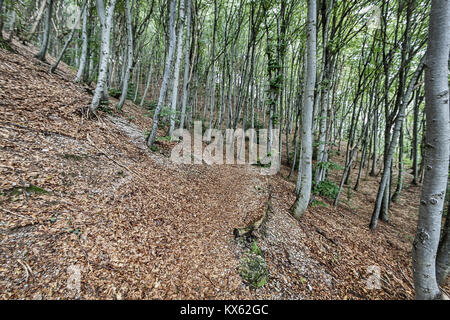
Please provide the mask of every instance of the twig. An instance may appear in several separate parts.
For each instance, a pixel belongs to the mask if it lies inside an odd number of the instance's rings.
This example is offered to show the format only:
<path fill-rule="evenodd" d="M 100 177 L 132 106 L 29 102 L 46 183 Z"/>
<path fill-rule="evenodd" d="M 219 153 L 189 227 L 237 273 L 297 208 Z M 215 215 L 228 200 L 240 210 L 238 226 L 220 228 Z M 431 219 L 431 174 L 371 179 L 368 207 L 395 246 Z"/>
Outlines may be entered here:
<path fill-rule="evenodd" d="M 413 285 L 403 272 L 399 264 L 397 263 L 399 269 L 404 279 L 405 279 L 412 289 L 414 289 L 414 286 Z"/>
<path fill-rule="evenodd" d="M 17 259 L 18 263 L 23 267 L 26 273 L 26 281 L 28 281 L 29 277 L 29 275 L 33 276 L 33 274 L 31 269 L 27 264 L 23 262 L 19 259 Z"/>

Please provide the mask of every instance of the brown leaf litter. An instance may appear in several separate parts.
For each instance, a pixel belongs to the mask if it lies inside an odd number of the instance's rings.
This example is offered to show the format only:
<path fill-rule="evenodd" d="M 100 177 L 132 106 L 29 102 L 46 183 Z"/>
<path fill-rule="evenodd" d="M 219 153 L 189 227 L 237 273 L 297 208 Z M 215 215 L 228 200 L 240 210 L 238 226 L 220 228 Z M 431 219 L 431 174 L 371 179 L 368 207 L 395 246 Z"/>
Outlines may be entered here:
<path fill-rule="evenodd" d="M 72 83 L 73 71 L 63 63 L 56 74 L 48 73 L 49 66 L 33 59 L 33 49 L 15 43 L 19 55 L 0 50 L 0 299 L 11 299 L 337 299 L 409 299 L 413 297 L 410 257 L 410 250 L 417 209 L 410 200 L 418 196 L 418 187 L 407 187 L 399 203 L 393 206 L 391 224 L 380 224 L 378 232 L 370 233 L 367 226 L 374 195 L 373 177 L 362 182 L 361 191 L 354 194 L 353 201 L 336 207 L 315 207 L 310 209 L 301 224 L 291 217 L 287 210 L 294 199 L 293 192 L 294 184 L 278 175 L 268 178 L 273 194 L 273 214 L 267 223 L 267 233 L 257 240 L 269 267 L 269 283 L 256 291 L 244 284 L 238 273 L 239 260 L 244 247 L 233 238 L 232 229 L 248 224 L 265 210 L 267 198 L 267 181 L 254 166 L 175 165 L 164 155 L 149 151 L 145 145 L 144 133 L 152 124 L 144 109 L 127 102 L 121 113 L 107 114 L 101 111 L 97 120 L 86 120 L 80 111 L 88 106 L 91 98 L 85 86 Z M 382 290 L 366 290 L 367 269 L 371 264 L 381 267 Z M 73 270 L 80 270 L 80 291 L 71 286 Z M 401 210 L 407 203 L 412 206 L 410 210 Z"/>

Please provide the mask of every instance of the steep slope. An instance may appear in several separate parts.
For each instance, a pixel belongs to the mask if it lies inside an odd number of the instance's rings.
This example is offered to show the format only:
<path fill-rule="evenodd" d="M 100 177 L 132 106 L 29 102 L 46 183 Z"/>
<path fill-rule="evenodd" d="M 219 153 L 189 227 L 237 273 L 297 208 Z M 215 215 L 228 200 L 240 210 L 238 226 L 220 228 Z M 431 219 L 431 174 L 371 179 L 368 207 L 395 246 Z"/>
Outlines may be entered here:
<path fill-rule="evenodd" d="M 49 66 L 33 59 L 33 49 L 15 43 L 18 54 L 0 50 L 0 298 L 53 299 L 81 298 L 86 299 L 253 299 L 408 299 L 413 297 L 410 249 L 415 226 L 419 188 L 408 185 L 398 203 L 393 205 L 391 223 L 380 225 L 377 232 L 371 233 L 367 227 L 376 192 L 376 178 L 365 177 L 359 192 L 344 191 L 342 204 L 335 208 L 324 198 L 328 205 L 311 207 L 300 224 L 287 211 L 294 200 L 294 182 L 285 180 L 287 167 L 280 174 L 267 179 L 253 166 L 175 165 L 161 153 L 148 151 L 143 134 L 152 124 L 146 110 L 126 102 L 121 113 L 100 112 L 97 119 L 86 119 L 83 112 L 90 101 L 89 88 L 72 83 L 73 71 L 63 64 L 57 74 L 48 73 Z M 270 279 L 264 287 L 254 290 L 244 283 L 239 274 L 239 266 L 246 244 L 235 240 L 232 233 L 234 228 L 247 225 L 266 210 L 269 188 L 272 195 L 272 211 L 264 232 L 256 239 L 267 263 Z M 380 289 L 368 289 L 367 282 L 373 270 L 380 270 Z M 332 179 L 338 180 L 338 172 L 333 172 Z M 160 143 L 160 149 L 171 147 Z"/>

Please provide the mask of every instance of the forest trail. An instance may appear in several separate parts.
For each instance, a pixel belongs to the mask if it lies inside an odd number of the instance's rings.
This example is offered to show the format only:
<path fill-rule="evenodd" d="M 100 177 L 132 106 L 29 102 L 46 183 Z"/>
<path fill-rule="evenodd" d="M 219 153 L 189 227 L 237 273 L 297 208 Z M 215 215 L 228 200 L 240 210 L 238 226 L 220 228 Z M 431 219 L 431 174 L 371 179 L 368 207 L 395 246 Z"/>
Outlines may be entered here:
<path fill-rule="evenodd" d="M 374 234 L 367 227 L 376 192 L 375 178 L 367 177 L 362 182 L 361 191 L 349 195 L 336 209 L 325 199 L 326 207 L 316 206 L 310 209 L 300 225 L 287 211 L 294 200 L 294 183 L 285 180 L 286 170 L 283 166 L 281 175 L 266 177 L 260 175 L 256 167 L 240 166 L 174 165 L 164 153 L 172 144 L 162 141 L 155 144 L 162 152 L 151 152 L 145 146 L 143 135 L 152 123 L 147 111 L 127 102 L 119 115 L 100 110 L 98 120 L 87 120 L 82 111 L 90 102 L 89 88 L 72 83 L 74 72 L 63 63 L 56 74 L 48 73 L 49 66 L 33 58 L 31 50 L 15 42 L 18 55 L 0 49 L 0 94 L 0 288 L 0 299 L 53 299 L 57 298 L 106 299 L 332 299 L 409 299 L 413 297 L 410 250 L 415 225 L 419 187 L 408 186 L 397 204 L 393 205 L 391 223 L 382 225 Z M 245 249 L 243 244 L 235 240 L 232 233 L 234 228 L 247 225 L 266 210 L 269 184 L 272 191 L 274 210 L 267 223 L 266 234 L 257 239 L 269 269 L 269 282 L 262 288 L 255 290 L 245 284 L 238 272 L 240 260 Z M 381 288 L 376 290 L 367 289 L 370 266 L 380 267 Z M 70 277 L 74 268 L 81 271 L 81 291 L 72 290 Z"/>

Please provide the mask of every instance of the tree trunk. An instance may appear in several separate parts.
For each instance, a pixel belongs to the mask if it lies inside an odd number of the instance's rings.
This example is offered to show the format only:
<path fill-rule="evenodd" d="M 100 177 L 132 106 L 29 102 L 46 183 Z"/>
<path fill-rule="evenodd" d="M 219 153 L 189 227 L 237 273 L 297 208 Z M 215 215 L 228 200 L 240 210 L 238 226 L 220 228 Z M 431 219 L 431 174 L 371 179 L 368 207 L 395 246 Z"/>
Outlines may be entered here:
<path fill-rule="evenodd" d="M 177 46 L 177 53 L 175 61 L 174 71 L 174 75 L 172 91 L 171 107 L 170 120 L 170 125 L 168 133 L 168 136 L 172 136 L 175 128 L 176 115 L 178 94 L 178 89 L 180 68 L 180 64 L 183 51 L 183 43 L 184 21 L 185 7 L 184 0 L 180 0 L 179 9 L 179 20 Z"/>
<path fill-rule="evenodd" d="M 48 44 L 50 35 L 52 11 L 53 7 L 54 0 L 47 0 L 47 10 L 45 23 L 43 39 L 40 50 L 35 56 L 38 59 L 44 62 L 46 61 L 45 57 L 47 52 Z"/>
<path fill-rule="evenodd" d="M 176 0 L 171 0 L 170 5 L 170 11 L 169 34 L 170 32 L 169 41 L 169 46 L 168 53 L 166 59 L 163 80 L 161 86 L 159 98 L 157 106 L 154 113 L 152 129 L 147 141 L 147 144 L 151 149 L 155 140 L 158 127 L 159 120 L 159 116 L 161 109 L 162 109 L 166 94 L 174 52 L 175 42 L 176 38 L 175 31 L 175 10 Z"/>
<path fill-rule="evenodd" d="M 30 41 L 33 37 L 40 22 L 44 13 L 47 2 L 47 0 L 42 0 L 41 5 L 39 8 L 36 18 L 31 27 L 29 34 L 27 38 L 27 41 Z M 0 2 L 3 2 L 3 0 L 0 0 Z M 1 32 L 1 26 L 0 28 L 0 34 Z M 1 22 L 0 22 L 1 25 L 3 23 Z M 0 20 L 2 19 L 0 16 Z M 0 7 L 1 9 L 1 5 Z"/>
<path fill-rule="evenodd" d="M 189 72 L 190 70 L 189 64 L 190 42 L 190 37 L 191 15 L 191 0 L 187 0 L 186 27 L 185 52 L 184 71 L 183 81 L 182 104 L 181 110 L 180 123 L 179 128 L 182 129 L 184 128 L 185 117 L 188 97 Z"/>
<path fill-rule="evenodd" d="M 441 221 L 448 176 L 449 156 L 449 110 L 448 61 L 450 45 L 450 1 L 446 0 L 432 0 L 428 38 L 428 47 L 426 55 L 425 92 L 426 107 L 425 107 L 427 127 L 426 137 L 427 141 L 425 155 L 425 175 L 422 190 L 419 212 L 418 224 L 413 246 L 413 264 L 415 291 L 416 299 L 425 300 L 437 299 L 442 296 L 437 282 L 436 271 L 436 256 L 438 248 L 441 226 Z"/>
<path fill-rule="evenodd" d="M 314 92 L 316 76 L 316 0 L 308 0 L 307 47 L 306 76 L 304 95 L 304 106 L 302 109 L 302 130 L 301 141 L 302 145 L 301 164 L 301 182 L 300 191 L 291 209 L 295 218 L 300 219 L 304 214 L 309 204 L 311 191 L 312 179 L 312 121 L 314 98 Z"/>
<path fill-rule="evenodd" d="M 414 86 L 418 80 L 419 76 L 423 69 L 425 55 L 421 60 L 411 79 L 407 90 L 400 106 L 398 115 L 395 122 L 394 129 L 391 142 L 387 151 L 385 164 L 381 181 L 379 187 L 378 191 L 375 205 L 371 220 L 370 227 L 373 231 L 376 228 L 381 209 L 382 201 L 385 196 L 385 192 L 389 186 L 388 182 L 394 151 L 396 147 L 401 125 L 405 116 L 405 111 L 412 91 Z"/>
<path fill-rule="evenodd" d="M 87 26 L 87 4 L 84 8 L 82 15 L 83 15 L 82 28 L 82 48 L 80 57 L 79 62 L 78 71 L 74 81 L 76 83 L 80 82 L 82 76 L 86 66 L 87 56 L 88 47 Z"/>
<path fill-rule="evenodd" d="M 400 130 L 399 144 L 399 148 L 398 153 L 399 151 L 398 160 L 398 171 L 397 184 L 396 189 L 392 197 L 392 202 L 396 202 L 402 190 L 403 186 L 403 176 L 402 178 L 403 172 L 403 164 L 404 138 L 404 132 L 403 125 L 404 127 L 403 123 Z"/>
<path fill-rule="evenodd" d="M 97 0 L 97 10 L 101 25 L 102 32 L 101 33 L 101 59 L 99 65 L 99 74 L 96 87 L 91 105 L 90 106 L 90 112 L 95 112 L 99 105 L 100 101 L 103 97 L 106 86 L 106 83 L 108 71 L 108 66 L 110 51 L 110 36 L 113 18 L 114 11 L 116 0 L 111 0 L 109 5 L 106 10 L 104 6 L 103 0 Z"/>
<path fill-rule="evenodd" d="M 129 0 L 125 0 L 125 5 L 126 15 L 127 35 L 128 40 L 127 45 L 127 68 L 124 75 L 123 74 L 122 89 L 120 99 L 118 104 L 116 108 L 119 110 L 122 108 L 127 96 L 128 86 L 131 70 L 133 66 L 133 35 L 131 19 L 131 10 Z"/>
<path fill-rule="evenodd" d="M 69 45 L 72 40 L 75 33 L 76 28 L 80 21 L 81 17 L 81 16 L 82 15 L 78 16 L 76 21 L 67 40 L 56 61 L 52 66 L 50 71 L 53 73 L 54 73 L 63 57 L 65 52 L 67 49 Z M 85 12 L 87 4 L 87 0 L 85 0 L 81 10 L 82 14 Z"/>
<path fill-rule="evenodd" d="M 150 65 L 147 77 L 146 84 L 144 91 L 142 98 L 141 96 L 140 106 L 143 107 L 144 104 L 148 93 L 149 87 L 150 89 L 150 84 L 152 76 L 152 66 L 150 63 Z"/>

